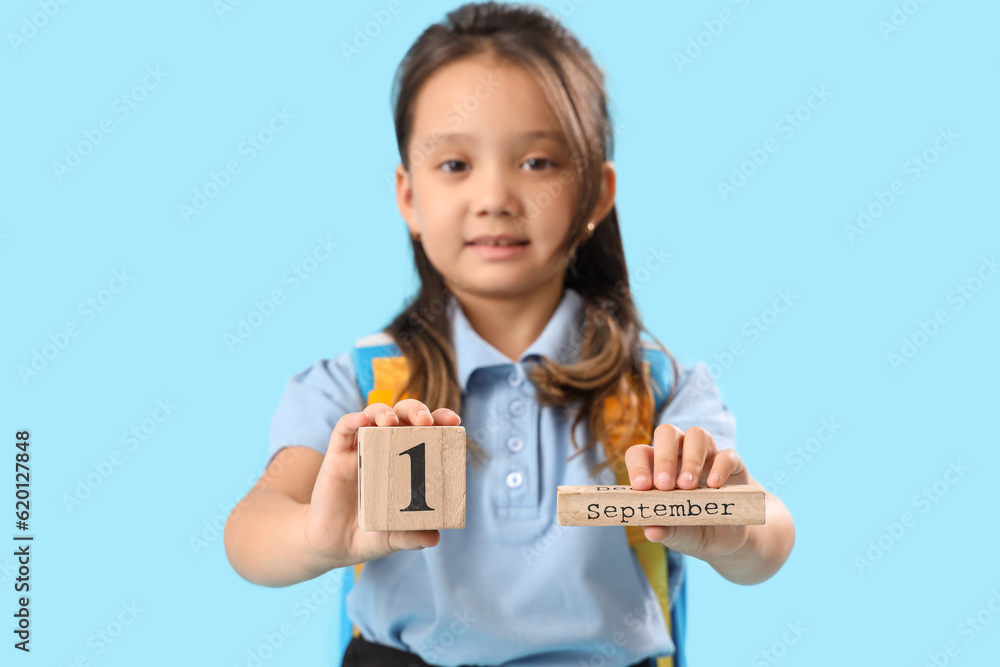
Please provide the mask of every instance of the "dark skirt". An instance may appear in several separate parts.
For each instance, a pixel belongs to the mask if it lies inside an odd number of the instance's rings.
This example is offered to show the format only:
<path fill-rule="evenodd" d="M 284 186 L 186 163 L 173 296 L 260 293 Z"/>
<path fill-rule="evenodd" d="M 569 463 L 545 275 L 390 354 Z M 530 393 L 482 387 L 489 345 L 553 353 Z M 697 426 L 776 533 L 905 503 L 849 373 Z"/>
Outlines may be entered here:
<path fill-rule="evenodd" d="M 375 643 L 370 642 L 359 636 L 354 636 L 347 647 L 343 658 L 342 667 L 436 667 L 425 662 L 416 654 Z M 654 663 L 650 658 L 634 664 L 630 667 L 651 667 Z"/>

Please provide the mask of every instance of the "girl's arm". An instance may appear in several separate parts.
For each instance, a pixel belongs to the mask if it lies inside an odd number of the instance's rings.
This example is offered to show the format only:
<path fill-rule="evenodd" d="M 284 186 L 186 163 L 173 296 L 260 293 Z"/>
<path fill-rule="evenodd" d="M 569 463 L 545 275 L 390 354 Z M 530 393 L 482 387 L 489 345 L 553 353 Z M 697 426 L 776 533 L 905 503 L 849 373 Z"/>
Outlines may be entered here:
<path fill-rule="evenodd" d="M 644 535 L 651 541 L 659 542 L 673 550 L 706 561 L 725 578 L 735 583 L 750 585 L 764 582 L 778 571 L 790 555 L 795 539 L 794 523 L 786 506 L 775 495 L 765 491 L 766 524 L 760 525 L 680 526 L 644 526 Z M 653 430 L 653 445 L 634 445 L 626 451 L 625 461 L 632 487 L 637 490 L 657 489 L 668 490 L 675 488 L 690 490 L 702 485 L 717 488 L 727 484 L 756 484 L 735 449 L 718 450 L 713 438 L 705 429 L 696 426 L 684 431 L 672 424 L 661 424 Z"/>
<path fill-rule="evenodd" d="M 749 585 L 760 583 L 770 578 L 780 569 L 790 554 L 795 538 L 795 530 L 792 518 L 788 510 L 779 498 L 765 490 L 765 501 L 766 523 L 762 525 L 747 526 L 747 536 L 745 544 L 730 554 L 704 558 L 708 563 L 725 578 L 735 583 Z M 757 484 L 751 477 L 749 483 Z"/>
<path fill-rule="evenodd" d="M 430 412 L 424 404 L 414 399 L 403 399 L 392 408 L 382 403 L 373 403 L 360 412 L 349 413 L 340 418 L 334 428 L 325 455 L 302 445 L 285 447 L 276 454 L 259 481 L 231 512 L 226 524 L 224 539 L 227 555 L 234 569 L 248 581 L 268 586 L 285 586 L 314 578 L 334 568 L 375 560 L 402 549 L 414 550 L 438 544 L 441 536 L 437 530 L 366 531 L 360 529 L 357 518 L 358 483 L 357 434 L 360 427 L 429 426 L 457 426 L 461 420 L 453 411 L 443 408 Z"/>
<path fill-rule="evenodd" d="M 224 540 L 227 555 L 235 571 L 250 582 L 268 586 L 286 586 L 313 578 L 333 569 L 350 563 L 320 557 L 313 553 L 304 540 L 304 529 L 313 487 L 324 458 L 322 454 L 308 447 L 293 446 L 284 448 L 276 454 L 259 481 L 237 505 L 230 514 L 225 527 Z"/>

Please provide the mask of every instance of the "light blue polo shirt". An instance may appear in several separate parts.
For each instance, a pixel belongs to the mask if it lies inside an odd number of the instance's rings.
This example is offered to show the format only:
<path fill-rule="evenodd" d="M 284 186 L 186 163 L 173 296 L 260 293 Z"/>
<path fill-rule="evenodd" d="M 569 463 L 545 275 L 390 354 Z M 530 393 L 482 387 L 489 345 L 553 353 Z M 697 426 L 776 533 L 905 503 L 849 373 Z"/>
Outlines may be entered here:
<path fill-rule="evenodd" d="M 365 639 L 418 654 L 426 662 L 447 667 L 460 665 L 573 666 L 596 664 L 624 667 L 653 655 L 672 652 L 673 645 L 655 595 L 621 527 L 566 527 L 556 524 L 557 485 L 615 484 L 614 474 L 607 470 L 595 479 L 587 469 L 605 457 L 600 444 L 568 461 L 574 451 L 570 438 L 571 412 L 563 408 L 541 408 L 525 371 L 538 355 L 565 362 L 578 358 L 585 305 L 579 293 L 567 287 L 556 310 L 541 334 L 515 363 L 475 333 L 453 296 L 444 311 L 449 319 L 462 393 L 462 424 L 490 456 L 481 470 L 467 464 L 466 524 L 464 529 L 442 530 L 438 546 L 418 551 L 401 551 L 367 563 L 347 598 L 348 614 Z M 357 387 L 350 350 L 328 360 L 321 360 L 289 379 L 270 426 L 270 456 L 286 445 L 303 445 L 325 453 L 334 424 L 345 414 L 362 410 L 365 404 Z M 734 446 L 735 420 L 722 401 L 705 364 L 679 365 L 678 391 L 659 421 L 685 429 L 696 424 L 709 430 L 720 450 Z M 586 418 L 577 430 L 577 442 L 586 444 Z M 392 342 L 386 334 L 374 334 L 365 343 Z"/>

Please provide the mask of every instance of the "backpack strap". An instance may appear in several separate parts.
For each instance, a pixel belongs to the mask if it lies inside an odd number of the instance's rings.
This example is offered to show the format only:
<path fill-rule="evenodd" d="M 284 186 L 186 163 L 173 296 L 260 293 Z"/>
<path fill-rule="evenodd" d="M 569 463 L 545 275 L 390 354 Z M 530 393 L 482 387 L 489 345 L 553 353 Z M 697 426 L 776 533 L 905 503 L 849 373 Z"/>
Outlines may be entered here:
<path fill-rule="evenodd" d="M 639 526 L 626 526 L 628 540 L 656 595 L 676 650 L 675 654 L 657 658 L 656 667 L 685 667 L 683 647 L 686 627 L 686 596 L 684 562 L 681 554 L 647 540 Z M 407 363 L 398 346 L 389 333 L 381 332 L 356 340 L 352 355 L 358 388 L 367 405 L 378 402 L 394 405 L 396 391 L 404 385 L 408 375 Z M 645 340 L 641 340 L 641 353 L 653 387 L 653 396 L 645 398 L 640 407 L 640 427 L 636 433 L 625 433 L 623 428 L 615 429 L 618 402 L 612 397 L 604 403 L 604 416 L 610 429 L 606 450 L 610 453 L 612 444 L 620 442 L 620 438 L 627 438 L 634 442 L 652 442 L 652 414 L 658 414 L 672 387 L 672 367 L 669 359 L 662 349 Z M 351 636 L 360 636 L 360 630 L 351 623 L 346 611 L 346 595 L 362 572 L 364 564 L 360 563 L 345 570 L 341 612 L 341 655 L 345 650 Z M 629 485 L 627 471 L 623 468 L 617 471 L 618 484 Z"/>
<path fill-rule="evenodd" d="M 405 357 L 391 335 L 384 331 L 356 340 L 351 354 L 358 388 L 366 406 L 375 403 L 383 403 L 394 405 L 398 399 L 394 395 L 397 388 L 401 388 L 407 379 L 408 369 Z M 350 568 L 344 568 L 344 580 L 341 608 L 341 639 L 340 654 L 343 655 L 352 636 L 360 636 L 360 630 L 350 622 L 346 607 L 346 596 L 360 576 L 365 563 L 359 563 Z M 400 399 L 409 396 L 404 394 Z"/>
<path fill-rule="evenodd" d="M 674 655 L 657 658 L 657 667 L 686 667 L 686 568 L 683 554 L 669 549 L 660 544 L 644 541 L 644 544 L 661 549 L 665 555 L 665 568 L 663 574 L 666 594 L 661 600 L 661 610 L 667 611 L 664 615 L 669 633 L 675 646 Z M 659 415 L 673 388 L 673 363 L 664 350 L 651 342 L 642 340 L 642 354 L 648 364 L 654 392 L 654 404 L 655 414 Z M 659 597 L 661 582 L 650 580 Z M 650 431 L 649 444 L 652 444 L 652 431 Z"/>
<path fill-rule="evenodd" d="M 366 405 L 379 402 L 393 405 L 398 399 L 394 400 L 393 391 L 407 380 L 407 363 L 398 346 L 389 333 L 381 332 L 356 340 L 353 352 L 353 358 L 358 387 Z"/>
<path fill-rule="evenodd" d="M 640 526 L 625 526 L 628 540 L 657 598 L 670 635 L 675 646 L 675 654 L 656 657 L 656 667 L 684 667 L 684 648 L 686 624 L 686 598 L 684 586 L 685 580 L 682 554 L 670 550 L 658 543 L 647 541 Z M 606 399 L 603 406 L 603 417 L 609 431 L 605 448 L 608 461 L 612 459 L 623 443 L 652 443 L 653 416 L 659 412 L 670 393 L 673 379 L 671 362 L 663 350 L 650 341 L 640 339 L 644 370 L 652 382 L 652 396 L 641 397 L 639 405 L 639 426 L 630 434 L 620 418 L 621 403 L 613 396 Z M 618 485 L 629 486 L 628 470 L 622 465 L 615 467 Z"/>

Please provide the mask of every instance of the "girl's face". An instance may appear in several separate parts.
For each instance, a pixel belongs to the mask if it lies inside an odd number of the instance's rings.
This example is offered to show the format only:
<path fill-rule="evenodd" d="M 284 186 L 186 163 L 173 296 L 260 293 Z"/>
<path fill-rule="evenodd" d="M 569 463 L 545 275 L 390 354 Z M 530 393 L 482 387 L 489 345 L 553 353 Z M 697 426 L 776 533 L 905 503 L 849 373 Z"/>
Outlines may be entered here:
<path fill-rule="evenodd" d="M 495 297 L 518 297 L 562 281 L 568 258 L 561 249 L 576 211 L 579 184 L 566 139 L 542 91 L 530 73 L 519 66 L 480 55 L 451 63 L 429 77 L 416 96 L 409 151 L 410 171 L 397 167 L 397 202 L 412 236 L 419 234 L 426 255 L 453 291 Z M 614 169 L 605 162 L 601 198 L 592 218 L 596 225 L 614 204 Z M 498 247 L 498 241 L 516 244 Z"/>

